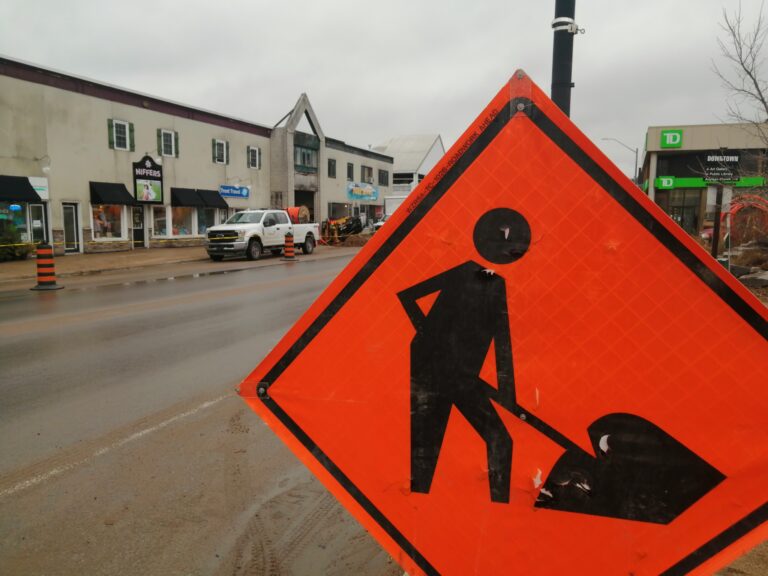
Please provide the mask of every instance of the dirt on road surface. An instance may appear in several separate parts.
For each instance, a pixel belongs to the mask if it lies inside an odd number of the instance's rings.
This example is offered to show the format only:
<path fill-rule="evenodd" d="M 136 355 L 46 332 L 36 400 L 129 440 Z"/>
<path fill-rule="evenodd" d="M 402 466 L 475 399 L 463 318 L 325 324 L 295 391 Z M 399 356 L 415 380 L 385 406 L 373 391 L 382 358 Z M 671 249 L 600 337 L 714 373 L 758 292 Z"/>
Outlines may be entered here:
<path fill-rule="evenodd" d="M 103 575 L 126 574 L 159 575 L 302 575 L 306 574 L 400 576 L 403 571 L 336 502 L 233 392 L 216 397 L 201 399 L 160 413 L 94 442 L 83 443 L 35 465 L 0 478 L 0 573 L 11 575 Z"/>

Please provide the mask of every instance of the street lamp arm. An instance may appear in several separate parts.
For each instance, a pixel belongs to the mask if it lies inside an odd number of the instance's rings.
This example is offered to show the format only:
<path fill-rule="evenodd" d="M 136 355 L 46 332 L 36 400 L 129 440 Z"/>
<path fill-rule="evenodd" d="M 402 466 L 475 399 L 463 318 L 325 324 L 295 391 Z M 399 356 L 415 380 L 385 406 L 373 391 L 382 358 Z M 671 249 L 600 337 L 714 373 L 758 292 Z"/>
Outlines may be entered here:
<path fill-rule="evenodd" d="M 603 140 L 609 140 L 618 143 L 627 149 L 637 154 L 639 150 L 638 148 L 633 148 L 619 140 L 615 138 L 607 137 L 601 138 Z"/>
<path fill-rule="evenodd" d="M 634 153 L 635 157 L 635 163 L 634 172 L 632 176 L 632 181 L 637 183 L 639 181 L 638 174 L 638 158 L 639 148 L 633 148 L 621 141 L 615 138 L 611 137 L 603 137 L 602 140 L 608 140 L 616 142 L 630 151 Z"/>

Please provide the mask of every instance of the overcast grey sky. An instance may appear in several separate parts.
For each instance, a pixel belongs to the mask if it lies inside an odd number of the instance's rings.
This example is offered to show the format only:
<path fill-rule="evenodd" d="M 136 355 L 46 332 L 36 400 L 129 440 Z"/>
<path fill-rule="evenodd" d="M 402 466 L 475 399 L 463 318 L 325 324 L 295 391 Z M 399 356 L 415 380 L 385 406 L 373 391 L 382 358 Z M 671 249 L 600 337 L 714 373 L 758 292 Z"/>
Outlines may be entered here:
<path fill-rule="evenodd" d="M 365 148 L 402 134 L 439 133 L 448 149 L 517 68 L 523 68 L 545 92 L 550 93 L 554 0 L 386 0 L 267 1 L 263 0 L 176 1 L 166 0 L 4 0 L 0 8 L 0 55 L 272 126 L 290 109 L 303 91 L 308 94 L 325 134 Z M 647 126 L 653 125 L 721 122 L 726 119 L 725 92 L 712 70 L 712 60 L 720 61 L 717 44 L 723 8 L 736 9 L 737 0 L 577 0 L 576 21 L 586 32 L 575 37 L 571 119 L 627 173 L 633 171 L 634 153 L 603 137 L 615 138 L 642 151 Z M 741 0 L 746 16 L 756 15 L 761 0 Z"/>

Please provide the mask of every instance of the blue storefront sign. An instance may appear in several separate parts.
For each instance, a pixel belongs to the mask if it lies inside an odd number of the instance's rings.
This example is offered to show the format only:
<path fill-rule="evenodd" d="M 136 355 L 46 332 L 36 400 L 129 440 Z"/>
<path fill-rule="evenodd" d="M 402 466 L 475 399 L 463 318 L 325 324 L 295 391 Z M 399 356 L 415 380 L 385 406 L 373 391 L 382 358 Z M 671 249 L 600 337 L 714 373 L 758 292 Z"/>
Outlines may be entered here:
<path fill-rule="evenodd" d="M 247 199 L 250 195 L 250 186 L 241 186 L 221 185 L 219 188 L 219 192 L 222 197 L 239 198 Z"/>
<path fill-rule="evenodd" d="M 370 184 L 366 183 L 348 182 L 347 185 L 347 196 L 349 200 L 358 201 L 364 200 L 367 201 L 374 201 L 378 200 L 379 194 L 379 189 Z"/>

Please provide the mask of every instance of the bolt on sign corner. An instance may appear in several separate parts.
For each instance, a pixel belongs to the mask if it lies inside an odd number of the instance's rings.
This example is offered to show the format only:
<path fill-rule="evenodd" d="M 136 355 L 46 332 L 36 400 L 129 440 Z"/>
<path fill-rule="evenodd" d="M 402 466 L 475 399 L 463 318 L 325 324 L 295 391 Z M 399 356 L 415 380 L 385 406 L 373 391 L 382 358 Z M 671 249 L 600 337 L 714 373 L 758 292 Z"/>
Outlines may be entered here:
<path fill-rule="evenodd" d="M 758 301 L 641 193 L 521 71 L 502 89 L 437 166 L 241 386 L 241 395 L 410 574 L 706 574 L 724 565 L 768 536 L 768 313 Z M 362 369 L 340 369 L 351 361 Z"/>

